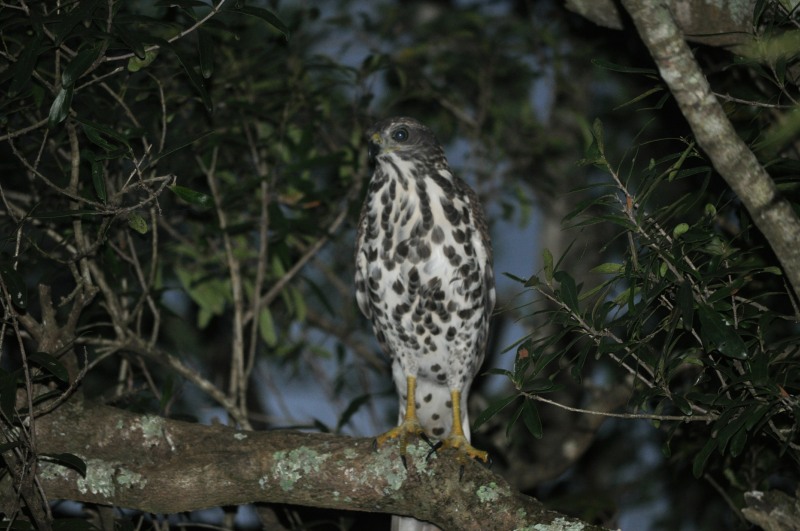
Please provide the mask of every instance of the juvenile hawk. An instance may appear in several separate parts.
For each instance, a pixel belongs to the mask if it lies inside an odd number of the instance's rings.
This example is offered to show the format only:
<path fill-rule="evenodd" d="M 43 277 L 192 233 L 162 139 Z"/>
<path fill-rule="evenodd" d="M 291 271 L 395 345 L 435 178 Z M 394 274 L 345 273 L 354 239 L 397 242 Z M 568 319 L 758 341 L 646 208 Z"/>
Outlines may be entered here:
<path fill-rule="evenodd" d="M 487 341 L 489 319 L 495 303 L 495 293 L 491 246 L 483 213 L 476 194 L 465 182 L 452 174 L 442 149 L 431 130 L 414 119 L 399 117 L 381 121 L 368 130 L 369 154 L 375 162 L 375 169 L 360 216 L 356 249 L 356 298 L 361 311 L 372 321 L 374 332 L 383 349 L 392 359 L 393 378 L 400 397 L 399 425 L 376 439 L 379 445 L 398 437 L 404 454 L 409 436 L 423 433 L 432 438 L 441 439 L 443 448 L 453 448 L 465 455 L 486 461 L 487 453 L 471 447 L 466 402 L 471 384 L 482 362 Z"/>

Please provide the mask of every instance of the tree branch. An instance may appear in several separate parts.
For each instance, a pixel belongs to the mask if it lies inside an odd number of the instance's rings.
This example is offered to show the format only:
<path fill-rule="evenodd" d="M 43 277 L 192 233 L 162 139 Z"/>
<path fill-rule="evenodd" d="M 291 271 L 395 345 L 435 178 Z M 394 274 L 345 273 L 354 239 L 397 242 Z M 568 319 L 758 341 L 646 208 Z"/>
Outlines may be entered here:
<path fill-rule="evenodd" d="M 652 55 L 662 77 L 670 89 L 701 147 L 707 154 L 716 170 L 739 197 L 758 228 L 763 233 L 780 262 L 793 289 L 796 297 L 800 298 L 800 220 L 787 200 L 780 196 L 774 182 L 749 148 L 737 134 L 711 89 L 707 80 L 691 52 L 669 9 L 659 0 L 622 0 L 623 5 L 630 15 L 643 41 Z"/>
<path fill-rule="evenodd" d="M 154 513 L 174 513 L 215 506 L 267 502 L 408 515 L 428 520 L 444 528 L 465 530 L 531 528 L 552 529 L 546 525 L 583 525 L 582 530 L 600 529 L 546 509 L 540 502 L 512 490 L 505 480 L 477 463 L 468 462 L 463 477 L 459 480 L 459 462 L 446 453 L 426 457 L 431 449 L 423 442 L 409 446 L 408 469 L 404 467 L 394 445 L 374 451 L 372 440 L 289 431 L 247 432 L 221 426 L 206 426 L 133 413 L 91 403 L 71 403 L 36 421 L 39 452 L 49 454 L 72 453 L 82 458 L 88 467 L 84 478 L 72 469 L 48 461 L 40 464 L 40 480 L 49 497 L 131 508 Z"/>

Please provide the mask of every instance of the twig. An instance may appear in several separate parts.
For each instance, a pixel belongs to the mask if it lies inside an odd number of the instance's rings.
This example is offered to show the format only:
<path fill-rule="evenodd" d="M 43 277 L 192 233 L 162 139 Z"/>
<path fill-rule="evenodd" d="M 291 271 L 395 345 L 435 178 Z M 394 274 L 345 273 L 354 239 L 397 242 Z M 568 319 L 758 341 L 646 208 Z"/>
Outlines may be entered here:
<path fill-rule="evenodd" d="M 193 32 L 218 13 L 227 0 L 221 0 L 208 14 L 193 25 L 167 40 L 170 44 L 180 39 Z M 135 56 L 133 52 L 115 56 L 106 57 L 104 61 L 108 62 L 125 60 Z M 161 45 L 151 45 L 145 49 L 145 53 L 150 52 L 160 49 Z"/>
<path fill-rule="evenodd" d="M 615 418 L 630 419 L 640 419 L 662 421 L 699 422 L 711 422 L 716 420 L 717 416 L 712 414 L 698 415 L 664 415 L 641 413 L 616 413 L 590 410 L 569 406 L 543 397 L 535 393 L 521 392 L 522 395 L 529 399 L 549 404 L 571 412 L 600 416 Z"/>

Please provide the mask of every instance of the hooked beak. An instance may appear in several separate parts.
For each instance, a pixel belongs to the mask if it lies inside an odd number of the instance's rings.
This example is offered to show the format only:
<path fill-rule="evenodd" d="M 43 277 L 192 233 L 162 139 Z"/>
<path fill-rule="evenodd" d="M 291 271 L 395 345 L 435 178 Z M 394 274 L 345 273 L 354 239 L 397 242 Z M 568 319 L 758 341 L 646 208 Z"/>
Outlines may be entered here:
<path fill-rule="evenodd" d="M 370 162 L 374 163 L 381 150 L 381 141 L 380 134 L 376 132 L 370 138 L 368 142 L 368 155 Z"/>

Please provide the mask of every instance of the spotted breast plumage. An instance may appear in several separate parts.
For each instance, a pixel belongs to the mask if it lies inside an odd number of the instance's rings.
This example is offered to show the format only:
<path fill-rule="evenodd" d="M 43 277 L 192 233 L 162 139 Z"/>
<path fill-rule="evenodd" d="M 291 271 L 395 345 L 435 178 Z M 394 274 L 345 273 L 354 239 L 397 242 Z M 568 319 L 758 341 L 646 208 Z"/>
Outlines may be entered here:
<path fill-rule="evenodd" d="M 376 439 L 380 446 L 390 439 L 399 439 L 403 455 L 410 436 L 422 434 L 442 441 L 441 448 L 454 448 L 460 455 L 486 460 L 487 454 L 471 446 L 466 402 L 470 387 L 483 359 L 487 342 L 489 321 L 495 302 L 492 252 L 485 219 L 477 196 L 469 186 L 450 171 L 444 152 L 431 130 L 414 119 L 401 117 L 380 121 L 367 131 L 369 150 L 375 166 L 359 221 L 356 249 L 356 298 L 361 311 L 372 321 L 374 332 L 383 350 L 391 357 L 393 378 L 400 397 L 399 425 Z"/>

